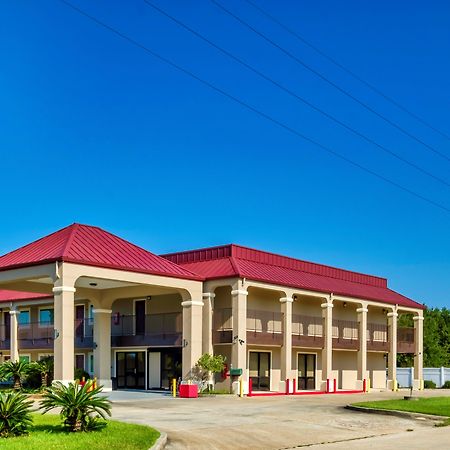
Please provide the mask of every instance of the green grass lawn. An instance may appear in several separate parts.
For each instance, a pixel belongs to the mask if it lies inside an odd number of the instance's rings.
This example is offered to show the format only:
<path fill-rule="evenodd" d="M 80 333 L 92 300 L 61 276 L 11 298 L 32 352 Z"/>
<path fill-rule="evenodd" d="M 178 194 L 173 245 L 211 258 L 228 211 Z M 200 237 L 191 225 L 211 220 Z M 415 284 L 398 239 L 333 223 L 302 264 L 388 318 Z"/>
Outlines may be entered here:
<path fill-rule="evenodd" d="M 420 398 L 417 400 L 406 400 L 400 399 L 392 400 L 374 401 L 355 403 L 352 405 L 357 406 L 366 407 L 384 410 L 395 410 L 442 416 L 450 417 L 450 397 L 436 397 L 432 398 Z"/>
<path fill-rule="evenodd" d="M 60 416 L 48 414 L 47 415 L 33 414 L 34 425 L 29 435 L 25 436 L 5 439 L 0 439 L 0 448 L 7 450 L 96 450 L 102 449 L 115 450 L 147 450 L 152 446 L 159 436 L 159 432 L 147 426 L 137 425 L 114 421 L 109 421 L 106 427 L 99 431 L 83 433 L 72 433 L 64 431 L 60 423 Z"/>

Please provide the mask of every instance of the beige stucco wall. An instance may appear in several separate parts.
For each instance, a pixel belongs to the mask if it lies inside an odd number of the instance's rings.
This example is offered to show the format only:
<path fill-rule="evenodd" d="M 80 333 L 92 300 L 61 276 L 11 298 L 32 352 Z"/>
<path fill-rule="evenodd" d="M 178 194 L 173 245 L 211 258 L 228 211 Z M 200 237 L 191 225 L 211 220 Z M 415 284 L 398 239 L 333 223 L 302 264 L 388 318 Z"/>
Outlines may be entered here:
<path fill-rule="evenodd" d="M 159 295 L 153 296 L 149 299 L 145 297 L 127 298 L 117 299 L 112 305 L 112 313 L 118 312 L 123 315 L 134 315 L 134 304 L 135 300 L 145 300 L 146 314 L 157 314 L 164 313 L 181 312 L 182 308 L 181 303 L 182 300 L 180 294 L 170 294 L 166 295 Z"/>
<path fill-rule="evenodd" d="M 333 372 L 334 376 L 337 380 L 337 385 L 338 389 L 354 390 L 356 386 L 357 374 L 357 352 L 355 351 L 333 350 Z"/>
<path fill-rule="evenodd" d="M 293 303 L 292 312 L 295 315 L 301 315 L 314 316 L 321 317 L 322 315 L 321 305 L 323 302 L 323 300 L 313 297 L 303 296 L 299 295 Z"/>
<path fill-rule="evenodd" d="M 386 361 L 384 357 L 384 353 L 378 352 L 368 352 L 367 359 L 367 365 L 369 373 L 371 385 L 372 389 L 386 389 Z"/>
<path fill-rule="evenodd" d="M 276 291 L 266 290 L 255 288 L 248 288 L 247 306 L 249 310 L 253 310 L 266 311 L 280 313 L 281 309 L 280 299 L 282 295 Z"/>
<path fill-rule="evenodd" d="M 231 294 L 231 287 L 229 286 L 225 286 L 221 287 L 218 287 L 214 292 L 215 295 L 214 300 L 214 308 L 217 309 L 230 308 L 232 307 Z"/>

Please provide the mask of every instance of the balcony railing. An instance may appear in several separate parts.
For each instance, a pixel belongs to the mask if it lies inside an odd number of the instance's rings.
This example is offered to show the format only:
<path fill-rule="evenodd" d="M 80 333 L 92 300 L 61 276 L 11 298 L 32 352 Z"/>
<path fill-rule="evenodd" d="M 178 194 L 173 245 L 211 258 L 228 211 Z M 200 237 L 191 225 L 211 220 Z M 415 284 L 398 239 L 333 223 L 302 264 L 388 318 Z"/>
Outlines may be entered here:
<path fill-rule="evenodd" d="M 233 326 L 232 313 L 232 308 L 224 308 L 222 309 L 215 309 L 213 313 L 213 329 L 212 334 L 213 344 L 217 344 L 232 343 L 233 336 L 232 335 Z"/>
<path fill-rule="evenodd" d="M 413 327 L 399 327 L 397 331 L 397 349 L 398 353 L 415 353 L 415 331 Z"/>
<path fill-rule="evenodd" d="M 355 321 L 333 319 L 332 324 L 333 348 L 342 349 L 359 349 L 359 334 L 358 330 L 359 324 Z"/>
<path fill-rule="evenodd" d="M 389 351 L 388 332 L 388 328 L 386 324 L 368 323 L 367 336 L 367 349 L 373 351 L 382 351 L 387 352 Z"/>
<path fill-rule="evenodd" d="M 182 313 L 166 313 L 146 315 L 143 317 L 132 315 L 120 315 L 112 317 L 111 332 L 112 346 L 134 346 L 138 345 L 153 346 L 181 346 L 182 342 Z"/>
<path fill-rule="evenodd" d="M 274 312 L 258 310 L 247 310 L 247 344 L 274 345 L 281 345 L 283 338 L 283 329 L 282 325 L 283 321 L 283 316 L 281 312 Z"/>
<path fill-rule="evenodd" d="M 323 320 L 321 317 L 317 316 L 297 315 L 295 313 L 292 317 L 292 346 L 322 348 L 324 343 L 323 332 Z"/>
<path fill-rule="evenodd" d="M 41 349 L 46 349 L 53 348 L 55 334 L 53 322 L 28 322 L 28 323 L 18 323 L 18 341 L 19 349 L 30 349 L 34 348 Z M 92 348 L 93 342 L 93 319 L 76 319 L 74 325 L 74 331 L 75 337 L 74 342 L 75 348 Z M 9 327 L 3 331 L 0 326 L 0 346 L 3 348 L 9 348 L 10 336 L 10 331 Z M 5 338 L 3 342 L 6 345 L 2 346 L 2 336 Z"/>

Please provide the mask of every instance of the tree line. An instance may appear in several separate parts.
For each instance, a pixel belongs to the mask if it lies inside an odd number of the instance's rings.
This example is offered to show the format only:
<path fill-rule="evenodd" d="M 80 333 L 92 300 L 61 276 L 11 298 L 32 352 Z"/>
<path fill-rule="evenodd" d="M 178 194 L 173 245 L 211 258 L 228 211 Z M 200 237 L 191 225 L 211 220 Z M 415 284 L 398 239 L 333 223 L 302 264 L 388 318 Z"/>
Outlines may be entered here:
<path fill-rule="evenodd" d="M 445 307 L 441 309 L 437 308 L 429 308 L 424 311 L 424 337 L 423 341 L 424 349 L 424 367 L 450 367 L 450 311 Z M 398 354 L 398 365 L 401 367 L 409 367 L 413 365 L 413 355 Z M 413 315 L 405 314 L 399 317 L 399 326 L 404 326 L 413 327 Z"/>

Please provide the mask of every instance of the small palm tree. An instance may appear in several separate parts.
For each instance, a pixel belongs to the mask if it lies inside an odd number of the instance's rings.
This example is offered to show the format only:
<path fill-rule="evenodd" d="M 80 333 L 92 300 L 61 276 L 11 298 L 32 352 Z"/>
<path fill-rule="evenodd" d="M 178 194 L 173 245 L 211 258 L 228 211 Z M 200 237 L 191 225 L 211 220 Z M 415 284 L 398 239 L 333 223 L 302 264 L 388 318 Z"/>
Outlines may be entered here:
<path fill-rule="evenodd" d="M 48 387 L 52 378 L 53 374 L 54 366 L 54 362 L 53 357 L 49 356 L 33 363 L 33 369 L 40 373 L 41 377 L 41 387 Z"/>
<path fill-rule="evenodd" d="M 22 360 L 16 361 L 12 361 L 10 360 L 2 364 L 0 368 L 0 375 L 2 379 L 13 379 L 14 383 L 14 389 L 18 390 L 22 389 L 22 380 L 26 377 L 29 372 L 30 368 L 30 363 L 26 362 Z"/>
<path fill-rule="evenodd" d="M 43 400 L 41 402 L 40 406 L 44 414 L 55 408 L 61 408 L 60 416 L 64 421 L 64 425 L 71 431 L 75 432 L 92 430 L 100 426 L 98 418 L 106 419 L 106 415 L 111 416 L 111 405 L 108 399 L 99 395 L 102 391 L 102 387 L 94 387 L 92 382 L 88 382 L 82 387 L 78 382 L 70 383 L 66 386 L 59 382 L 56 382 L 45 391 Z"/>
<path fill-rule="evenodd" d="M 27 433 L 29 427 L 32 423 L 31 413 L 30 412 L 32 401 L 29 401 L 25 395 L 19 392 L 11 392 L 7 393 L 0 393 L 0 437 L 8 437 L 21 435 Z"/>

